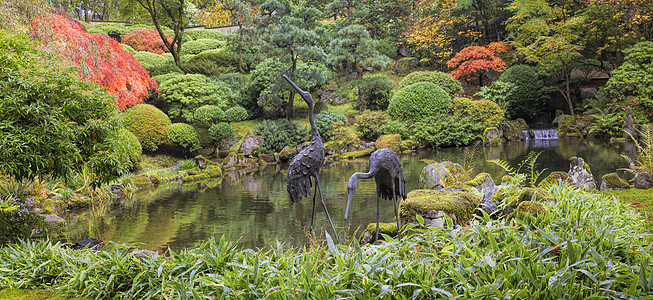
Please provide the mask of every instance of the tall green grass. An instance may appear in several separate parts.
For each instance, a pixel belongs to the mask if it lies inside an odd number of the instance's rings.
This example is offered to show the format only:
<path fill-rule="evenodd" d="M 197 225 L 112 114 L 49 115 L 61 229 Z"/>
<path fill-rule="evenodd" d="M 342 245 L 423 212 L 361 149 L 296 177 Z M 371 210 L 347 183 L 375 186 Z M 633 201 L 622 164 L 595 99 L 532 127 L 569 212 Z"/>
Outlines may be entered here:
<path fill-rule="evenodd" d="M 209 299 L 450 299 L 518 299 L 523 298 L 546 299 L 653 298 L 652 238 L 642 228 L 643 224 L 633 210 L 613 199 L 570 189 L 564 186 L 553 186 L 550 190 L 558 200 L 558 204 L 550 207 L 548 214 L 523 220 L 495 221 L 484 215 L 469 226 L 454 230 L 450 218 L 445 228 L 409 227 L 411 233 L 400 242 L 387 237 L 389 241 L 379 246 L 361 246 L 354 240 L 348 245 L 335 245 L 329 236 L 321 245 L 308 248 L 286 248 L 280 243 L 268 250 L 238 250 L 234 244 L 223 239 L 206 241 L 199 248 L 138 259 L 130 254 L 135 248 L 114 244 L 107 250 L 94 253 L 90 250 L 74 251 L 59 243 L 39 242 L 23 242 L 0 249 L 0 288 L 24 288 L 48 286 L 54 290 L 92 298 Z"/>

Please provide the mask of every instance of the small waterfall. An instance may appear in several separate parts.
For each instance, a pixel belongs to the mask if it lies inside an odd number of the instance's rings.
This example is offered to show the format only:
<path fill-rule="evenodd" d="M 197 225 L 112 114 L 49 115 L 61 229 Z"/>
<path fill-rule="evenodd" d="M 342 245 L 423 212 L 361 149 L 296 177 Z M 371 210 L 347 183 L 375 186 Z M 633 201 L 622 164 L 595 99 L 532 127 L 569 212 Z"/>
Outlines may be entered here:
<path fill-rule="evenodd" d="M 549 140 L 558 139 L 558 133 L 557 129 L 535 129 L 533 130 L 523 130 L 523 132 L 526 138 L 526 140 Z"/>

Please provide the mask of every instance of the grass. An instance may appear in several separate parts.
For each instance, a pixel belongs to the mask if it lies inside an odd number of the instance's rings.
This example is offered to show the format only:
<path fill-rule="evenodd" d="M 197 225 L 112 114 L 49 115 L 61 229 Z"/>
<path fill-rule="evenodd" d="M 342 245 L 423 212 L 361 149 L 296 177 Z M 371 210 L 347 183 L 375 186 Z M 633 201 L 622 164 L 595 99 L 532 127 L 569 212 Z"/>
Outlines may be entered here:
<path fill-rule="evenodd" d="M 630 205 L 641 214 L 643 215 L 648 229 L 653 231 L 653 189 L 638 189 L 635 188 L 621 191 L 604 191 L 600 193 L 608 196 L 613 196 L 617 199 L 622 202 Z"/>
<path fill-rule="evenodd" d="M 136 169 L 139 170 L 137 173 L 143 170 L 152 169 L 159 169 L 168 168 L 173 166 L 177 164 L 180 159 L 174 156 L 163 154 L 157 154 L 159 153 L 151 155 L 144 155 L 146 154 L 141 155 L 141 160 L 138 165 Z"/>
<path fill-rule="evenodd" d="M 91 298 L 71 297 L 66 297 L 54 292 L 46 290 L 40 289 L 29 290 L 23 289 L 7 289 L 3 290 L 0 290 L 0 300 L 47 300 L 51 299 L 72 300 L 76 300 L 89 299 Z"/>
<path fill-rule="evenodd" d="M 409 233 L 400 241 L 388 237 L 381 246 L 359 245 L 355 240 L 346 245 L 335 245 L 330 237 L 307 248 L 288 248 L 278 243 L 267 250 L 238 250 L 235 244 L 224 239 L 207 241 L 198 248 L 137 259 L 130 254 L 135 248 L 123 245 L 109 245 L 107 250 L 94 253 L 89 250 L 73 251 L 63 244 L 48 242 L 21 242 L 0 248 L 0 289 L 13 288 L 28 289 L 46 286 L 71 296 L 81 295 L 92 298 L 186 299 L 511 299 L 600 299 L 604 298 L 649 299 L 653 298 L 652 237 L 644 231 L 640 216 L 628 206 L 611 198 L 570 189 L 564 186 L 551 186 L 550 191 L 558 200 L 556 205 L 549 206 L 549 212 L 536 218 L 528 216 L 523 220 L 491 220 L 487 214 L 462 229 L 453 229 L 453 223 L 449 217 L 445 228 L 427 228 L 411 225 Z"/>

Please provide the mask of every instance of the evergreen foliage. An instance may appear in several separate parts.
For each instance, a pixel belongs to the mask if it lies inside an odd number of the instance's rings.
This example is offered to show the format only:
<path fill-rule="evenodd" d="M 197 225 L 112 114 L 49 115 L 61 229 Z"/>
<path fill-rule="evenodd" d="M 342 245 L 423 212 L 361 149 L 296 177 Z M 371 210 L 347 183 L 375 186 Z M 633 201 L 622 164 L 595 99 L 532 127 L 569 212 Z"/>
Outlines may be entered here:
<path fill-rule="evenodd" d="M 387 112 L 392 119 L 402 121 L 419 121 L 426 118 L 443 116 L 449 114 L 452 104 L 451 98 L 447 92 L 438 86 L 430 82 L 418 82 L 401 89 L 394 95 L 390 102 Z"/>
<path fill-rule="evenodd" d="M 233 139 L 236 135 L 236 131 L 232 126 L 227 123 L 222 122 L 212 125 L 209 129 L 209 134 L 211 138 L 217 142 L 226 141 Z"/>
<path fill-rule="evenodd" d="M 167 127 L 166 134 L 169 142 L 174 145 L 180 148 L 183 152 L 188 153 L 194 152 L 201 149 L 200 139 L 197 132 L 191 125 L 183 123 L 174 123 Z"/>
<path fill-rule="evenodd" d="M 346 126 L 348 120 L 345 115 L 334 111 L 329 110 L 321 111 L 321 112 L 315 116 L 315 123 L 317 127 L 321 137 L 326 141 L 328 141 L 332 139 L 331 133 L 332 127 L 334 123 L 339 122 Z"/>
<path fill-rule="evenodd" d="M 125 122 L 125 128 L 132 132 L 139 140 L 143 149 L 150 151 L 156 151 L 159 146 L 167 141 L 166 131 L 171 122 L 167 115 L 157 108 L 152 105 L 146 104 L 139 104 L 127 110 L 123 115 Z"/>
<path fill-rule="evenodd" d="M 260 146 L 265 153 L 278 153 L 286 146 L 294 147 L 305 141 L 309 131 L 307 127 L 301 125 L 297 122 L 284 119 L 280 119 L 278 120 L 265 120 L 254 128 L 254 134 L 263 136 L 264 139 Z"/>
<path fill-rule="evenodd" d="M 204 105 L 215 105 L 224 109 L 229 101 L 231 90 L 225 85 L 218 85 L 205 76 L 200 74 L 186 74 L 184 75 L 177 75 L 169 77 L 161 83 L 159 99 L 165 103 L 167 107 L 167 113 L 170 118 L 174 120 L 192 120 L 195 110 Z"/>
<path fill-rule="evenodd" d="M 203 74 L 209 76 L 214 76 L 226 73 L 235 72 L 237 69 L 237 58 L 233 53 L 223 50 L 206 50 L 192 57 L 187 61 L 182 64 L 184 70 L 189 73 Z"/>
<path fill-rule="evenodd" d="M 456 94 L 462 91 L 462 87 L 461 83 L 452 76 L 446 73 L 438 71 L 416 71 L 418 72 L 413 72 L 403 77 L 399 84 L 398 89 L 402 89 L 416 83 L 421 82 L 428 82 L 432 83 L 441 88 L 451 96 L 453 97 Z"/>

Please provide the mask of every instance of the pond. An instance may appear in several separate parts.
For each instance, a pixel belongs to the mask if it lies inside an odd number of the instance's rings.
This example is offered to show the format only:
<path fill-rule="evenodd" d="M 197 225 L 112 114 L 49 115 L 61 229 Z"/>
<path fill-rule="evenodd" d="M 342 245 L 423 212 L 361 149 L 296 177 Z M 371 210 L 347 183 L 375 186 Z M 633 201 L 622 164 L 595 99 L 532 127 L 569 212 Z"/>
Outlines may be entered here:
<path fill-rule="evenodd" d="M 262 172 L 241 175 L 229 173 L 222 179 L 188 185 L 170 184 L 151 190 L 140 191 L 101 211 L 92 209 L 70 213 L 67 217 L 66 236 L 73 241 L 94 237 L 116 242 L 133 244 L 146 249 L 172 249 L 176 251 L 197 246 L 204 240 L 224 235 L 228 240 L 237 241 L 239 248 L 265 248 L 278 242 L 294 246 L 308 245 L 310 238 L 307 230 L 311 220 L 312 199 L 305 198 L 298 203 L 291 204 L 286 191 L 286 178 L 287 164 L 271 165 Z M 561 140 L 551 139 L 520 142 L 510 142 L 498 147 L 480 147 L 472 163 L 474 173 L 489 172 L 496 183 L 504 173 L 502 169 L 486 160 L 501 159 L 516 167 L 531 151 L 542 152 L 538 160 L 540 168 L 547 168 L 540 180 L 553 171 L 569 171 L 568 157 L 581 156 L 589 163 L 598 186 L 601 176 L 628 165 L 621 155 L 626 147 L 630 156 L 634 150 L 621 144 L 607 145 L 596 141 L 568 139 Z M 355 172 L 368 172 L 368 158 L 355 161 L 328 163 L 321 169 L 320 178 L 323 195 L 334 224 L 342 240 L 351 239 L 357 230 L 376 220 L 376 198 L 374 179 L 360 180 L 352 204 L 349 219 L 344 221 L 347 193 L 346 187 L 348 178 Z M 400 156 L 406 175 L 408 192 L 418 188 L 421 171 L 426 164 L 423 159 L 439 161 L 447 160 L 464 163 L 465 148 L 452 148 L 416 152 Z M 322 207 L 317 203 L 314 231 L 318 239 L 323 239 L 325 230 L 331 234 L 331 229 Z M 392 222 L 394 218 L 393 202 L 381 200 L 381 222 Z"/>

